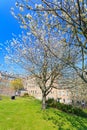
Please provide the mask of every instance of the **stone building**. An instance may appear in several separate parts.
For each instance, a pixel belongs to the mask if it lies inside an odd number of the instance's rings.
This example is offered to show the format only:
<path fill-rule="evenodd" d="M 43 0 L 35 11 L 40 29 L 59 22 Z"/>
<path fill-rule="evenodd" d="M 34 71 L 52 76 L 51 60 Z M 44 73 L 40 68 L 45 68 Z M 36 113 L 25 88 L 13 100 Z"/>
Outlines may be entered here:
<path fill-rule="evenodd" d="M 10 82 L 11 78 L 8 78 L 6 74 L 5 76 L 5 73 L 1 73 L 0 71 L 0 95 L 10 96 L 15 95 L 15 91 L 14 90 L 10 88 Z"/>
<path fill-rule="evenodd" d="M 69 104 L 73 104 L 71 103 L 76 104 L 79 102 L 81 104 L 82 101 L 85 101 L 87 104 L 87 85 L 84 83 L 83 82 L 80 78 L 79 80 L 78 78 L 77 83 L 72 83 L 74 87 L 68 88 L 61 88 L 57 89 L 53 88 L 51 92 L 48 94 L 47 99 L 50 98 L 54 98 L 56 100 L 60 101 L 62 103 Z M 32 76 L 28 76 L 30 77 L 26 77 L 24 80 L 24 87 L 27 91 L 29 95 L 34 96 L 36 98 L 41 100 L 42 98 L 42 94 L 40 89 L 36 83 L 36 81 L 34 77 Z"/>
<path fill-rule="evenodd" d="M 0 95 L 8 96 L 12 96 L 15 95 L 15 91 L 9 87 L 2 86 L 4 87 L 0 87 Z"/>
<path fill-rule="evenodd" d="M 87 83 L 85 83 L 82 79 L 78 78 L 75 84 L 74 88 L 73 88 L 70 90 L 71 94 L 70 98 L 71 98 L 73 103 L 76 104 L 80 104 L 84 101 L 87 105 Z"/>
<path fill-rule="evenodd" d="M 36 98 L 41 100 L 42 98 L 42 94 L 40 89 L 36 83 L 36 81 L 34 77 L 30 76 L 31 77 L 26 77 L 24 80 L 24 87 L 27 91 L 29 95 L 34 96 Z M 64 89 L 60 88 L 62 89 L 57 89 L 53 88 L 51 92 L 47 95 L 47 99 L 50 98 L 54 98 L 54 99 L 59 101 L 63 103 L 67 103 L 66 104 L 73 102 L 70 100 L 71 91 L 70 93 L 69 89 Z"/>

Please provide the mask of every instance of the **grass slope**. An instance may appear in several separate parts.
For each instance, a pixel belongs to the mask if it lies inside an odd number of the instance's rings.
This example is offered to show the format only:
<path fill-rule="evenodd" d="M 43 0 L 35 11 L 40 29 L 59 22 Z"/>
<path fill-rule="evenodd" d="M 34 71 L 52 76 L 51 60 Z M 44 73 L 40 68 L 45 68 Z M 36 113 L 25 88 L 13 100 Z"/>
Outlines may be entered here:
<path fill-rule="evenodd" d="M 69 115 L 63 112 L 53 109 L 47 109 L 47 110 L 43 112 L 41 109 L 41 105 L 40 102 L 32 98 L 15 98 L 17 99 L 13 101 L 13 100 L 3 98 L 0 102 L 0 130 L 87 130 L 87 119 L 75 116 Z"/>

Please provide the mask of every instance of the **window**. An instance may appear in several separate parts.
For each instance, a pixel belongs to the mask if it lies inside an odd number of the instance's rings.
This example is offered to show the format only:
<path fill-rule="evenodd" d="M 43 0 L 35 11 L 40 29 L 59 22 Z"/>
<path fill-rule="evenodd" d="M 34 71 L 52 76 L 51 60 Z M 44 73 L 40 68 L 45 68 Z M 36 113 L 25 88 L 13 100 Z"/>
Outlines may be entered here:
<path fill-rule="evenodd" d="M 64 104 L 65 103 L 65 99 L 63 99 Z"/>

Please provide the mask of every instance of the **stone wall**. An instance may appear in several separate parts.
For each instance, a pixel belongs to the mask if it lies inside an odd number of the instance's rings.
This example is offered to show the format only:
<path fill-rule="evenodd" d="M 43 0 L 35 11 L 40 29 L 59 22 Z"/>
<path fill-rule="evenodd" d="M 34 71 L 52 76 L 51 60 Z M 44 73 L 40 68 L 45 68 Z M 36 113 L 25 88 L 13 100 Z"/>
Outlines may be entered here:
<path fill-rule="evenodd" d="M 8 87 L 0 87 L 0 95 L 10 96 L 15 95 L 15 91 Z"/>

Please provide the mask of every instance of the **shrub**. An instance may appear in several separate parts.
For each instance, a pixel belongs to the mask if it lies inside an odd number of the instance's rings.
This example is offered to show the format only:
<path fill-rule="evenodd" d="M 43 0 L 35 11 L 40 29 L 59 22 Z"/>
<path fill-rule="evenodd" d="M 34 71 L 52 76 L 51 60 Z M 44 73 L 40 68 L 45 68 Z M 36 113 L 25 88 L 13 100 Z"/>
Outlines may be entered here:
<path fill-rule="evenodd" d="M 53 102 L 54 102 L 54 98 L 49 98 L 46 102 L 49 104 Z"/>
<path fill-rule="evenodd" d="M 29 97 L 29 94 L 28 93 L 24 93 L 23 97 Z"/>
<path fill-rule="evenodd" d="M 74 107 L 73 113 L 74 111 L 73 115 L 74 114 L 78 116 L 85 117 L 87 117 L 87 113 L 86 113 L 80 108 Z"/>
<path fill-rule="evenodd" d="M 57 102 L 52 98 L 50 98 L 46 101 L 47 107 L 50 107 L 57 108 Z"/>
<path fill-rule="evenodd" d="M 48 99 L 46 102 L 48 107 L 51 107 L 56 108 L 67 113 L 74 114 L 78 116 L 85 117 L 87 117 L 87 115 L 81 108 L 75 107 L 69 104 L 65 104 L 61 103 L 58 102 L 53 99 Z"/>

